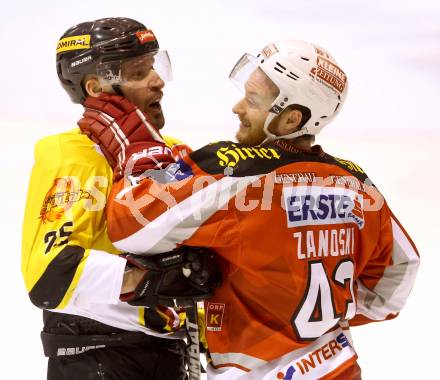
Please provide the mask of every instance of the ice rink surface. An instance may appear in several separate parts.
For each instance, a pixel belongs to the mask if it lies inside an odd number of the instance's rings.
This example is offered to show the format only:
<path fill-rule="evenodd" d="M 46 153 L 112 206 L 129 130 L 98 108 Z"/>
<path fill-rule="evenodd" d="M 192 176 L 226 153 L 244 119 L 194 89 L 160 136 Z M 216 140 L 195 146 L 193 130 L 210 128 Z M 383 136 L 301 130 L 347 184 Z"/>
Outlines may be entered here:
<path fill-rule="evenodd" d="M 167 120 L 166 131 L 196 148 L 215 140 L 233 139 L 238 122 L 230 110 L 239 95 L 226 77 L 238 58 L 245 52 L 256 52 L 268 43 L 285 38 L 306 39 L 327 47 L 347 73 L 350 84 L 348 99 L 336 121 L 325 128 L 316 140 L 328 153 L 354 161 L 362 167 L 384 195 L 391 208 L 414 240 L 422 257 L 418 279 L 405 308 L 396 320 L 351 329 L 365 380 L 400 379 L 433 379 L 438 377 L 437 353 L 440 279 L 439 230 L 439 167 L 440 133 L 438 111 L 440 72 L 440 5 L 433 1 L 370 1 L 366 4 L 348 1 L 279 1 L 275 4 L 271 1 L 163 1 L 159 4 L 147 1 L 134 1 L 125 6 L 115 1 L 96 1 L 88 8 L 77 3 L 62 5 L 44 0 L 36 3 L 17 1 L 4 7 L 4 20 L 0 26 L 2 86 L 3 91 L 0 106 L 0 140 L 2 219 L 1 223 L 2 263 L 0 282 L 3 298 L 0 315 L 2 343 L 0 347 L 1 379 L 44 379 L 46 367 L 39 338 L 42 323 L 41 312 L 30 305 L 20 273 L 21 227 L 27 185 L 33 160 L 33 144 L 43 136 L 73 128 L 81 112 L 80 107 L 71 104 L 57 82 L 54 65 L 55 44 L 64 30 L 78 22 L 108 16 L 124 16 L 137 18 L 155 31 L 163 48 L 169 50 L 173 64 L 174 80 L 165 87 L 163 105 Z"/>

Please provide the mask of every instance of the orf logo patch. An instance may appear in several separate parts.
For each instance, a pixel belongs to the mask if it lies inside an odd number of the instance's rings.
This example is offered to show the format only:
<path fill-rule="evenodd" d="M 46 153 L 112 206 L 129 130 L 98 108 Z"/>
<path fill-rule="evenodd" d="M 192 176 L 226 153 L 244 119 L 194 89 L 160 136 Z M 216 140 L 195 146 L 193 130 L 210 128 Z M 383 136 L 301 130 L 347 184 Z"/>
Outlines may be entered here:
<path fill-rule="evenodd" d="M 222 322 L 224 314 L 225 308 L 225 304 L 221 303 L 212 303 L 208 302 L 206 310 L 206 325 L 207 331 L 222 331 Z"/>

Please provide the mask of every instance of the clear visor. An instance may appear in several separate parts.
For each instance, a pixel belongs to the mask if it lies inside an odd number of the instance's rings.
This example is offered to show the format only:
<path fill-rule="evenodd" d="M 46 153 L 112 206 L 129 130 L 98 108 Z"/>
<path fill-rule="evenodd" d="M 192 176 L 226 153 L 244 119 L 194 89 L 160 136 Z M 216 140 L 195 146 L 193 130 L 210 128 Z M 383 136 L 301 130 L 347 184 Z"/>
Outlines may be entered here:
<path fill-rule="evenodd" d="M 109 85 L 122 85 L 134 88 L 141 88 L 146 86 L 150 80 L 157 79 L 157 76 L 164 81 L 172 81 L 172 72 L 171 63 L 167 51 L 158 51 L 155 53 L 150 53 L 126 59 L 106 62 L 97 64 L 96 68 L 99 79 L 102 86 Z"/>
<path fill-rule="evenodd" d="M 280 93 L 279 88 L 259 66 L 257 58 L 247 53 L 241 57 L 232 70 L 229 76 L 229 78 L 236 87 L 243 93 L 247 103 L 251 106 L 266 110 L 270 110 L 274 101 L 276 100 Z"/>
<path fill-rule="evenodd" d="M 258 67 L 257 58 L 247 53 L 245 53 L 238 61 L 235 65 L 230 74 L 229 78 L 232 82 L 240 91 L 240 92 L 244 93 L 244 86 L 247 81 L 251 75 Z"/>

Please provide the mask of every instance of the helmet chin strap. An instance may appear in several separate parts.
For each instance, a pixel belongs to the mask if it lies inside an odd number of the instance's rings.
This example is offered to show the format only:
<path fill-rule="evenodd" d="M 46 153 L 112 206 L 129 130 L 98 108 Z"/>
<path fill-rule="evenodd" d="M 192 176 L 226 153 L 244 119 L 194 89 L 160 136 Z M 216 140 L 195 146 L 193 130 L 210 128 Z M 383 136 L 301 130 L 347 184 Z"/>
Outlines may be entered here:
<path fill-rule="evenodd" d="M 306 127 L 302 127 L 301 129 L 286 135 L 279 136 L 272 133 L 268 130 L 269 127 L 274 118 L 279 115 L 272 112 L 269 112 L 269 114 L 266 118 L 263 128 L 263 130 L 267 137 L 266 138 L 260 145 L 279 139 L 291 139 L 299 137 L 306 134 L 309 134 L 308 130 Z"/>
<path fill-rule="evenodd" d="M 112 84 L 112 88 L 115 93 L 120 96 L 125 97 L 125 96 L 122 91 L 120 84 Z"/>
<path fill-rule="evenodd" d="M 260 145 L 277 139 L 281 137 L 270 133 L 268 129 L 270 124 L 277 115 L 275 113 L 271 112 L 270 111 L 268 115 L 266 118 L 263 128 L 264 133 L 266 134 L 266 138 Z"/>

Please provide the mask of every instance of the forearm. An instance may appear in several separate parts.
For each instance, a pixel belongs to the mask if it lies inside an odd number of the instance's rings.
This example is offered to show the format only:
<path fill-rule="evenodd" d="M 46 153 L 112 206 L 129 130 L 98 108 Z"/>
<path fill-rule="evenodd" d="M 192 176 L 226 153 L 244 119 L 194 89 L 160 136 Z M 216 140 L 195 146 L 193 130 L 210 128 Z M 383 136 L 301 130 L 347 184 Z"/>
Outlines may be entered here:
<path fill-rule="evenodd" d="M 47 265 L 43 260 L 44 256 L 35 251 L 29 256 L 33 258 L 23 270 L 24 277 L 27 282 L 31 301 L 38 307 L 46 309 L 63 309 L 70 304 L 81 305 L 93 303 L 102 304 L 114 304 L 118 302 L 125 266 L 125 260 L 119 256 L 100 251 L 90 250 L 74 245 L 65 245 Z M 35 281 L 35 273 L 38 273 Z"/>
<path fill-rule="evenodd" d="M 123 294 L 134 292 L 134 291 L 142 279 L 146 272 L 137 268 L 133 267 L 134 268 L 129 268 L 125 270 L 123 277 L 122 285 L 120 293 Z"/>
<path fill-rule="evenodd" d="M 108 304 L 110 305 L 118 303 L 123 282 L 126 260 L 120 256 L 101 251 L 93 250 L 89 250 L 89 254 L 85 263 L 78 282 L 72 294 L 71 302 L 78 306 L 90 304 Z"/>

